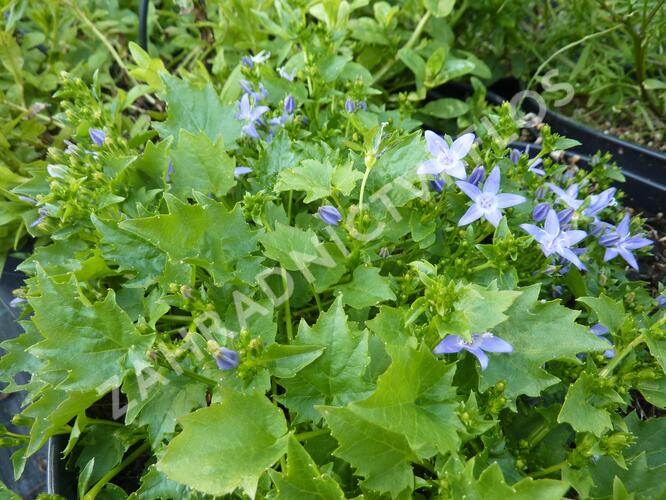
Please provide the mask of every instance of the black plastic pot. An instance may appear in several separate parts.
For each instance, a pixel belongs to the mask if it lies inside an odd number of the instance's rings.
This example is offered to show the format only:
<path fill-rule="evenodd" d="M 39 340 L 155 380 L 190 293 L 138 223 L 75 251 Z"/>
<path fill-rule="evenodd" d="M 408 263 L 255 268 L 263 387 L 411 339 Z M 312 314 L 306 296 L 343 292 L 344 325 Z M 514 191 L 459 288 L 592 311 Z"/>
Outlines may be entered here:
<path fill-rule="evenodd" d="M 77 478 L 75 474 L 66 468 L 66 462 L 62 457 L 62 453 L 66 448 L 68 440 L 68 436 L 64 435 L 58 435 L 49 439 L 47 450 L 47 479 L 46 484 L 48 493 L 61 495 L 68 500 L 75 500 L 77 497 Z"/>
<path fill-rule="evenodd" d="M 10 489 L 23 498 L 32 498 L 44 490 L 45 484 L 43 465 L 47 461 L 45 448 L 41 450 L 27 460 L 21 479 L 17 481 L 14 478 L 12 463 L 10 457 L 14 449 L 6 448 L 0 448 L 0 480 Z M 20 261 L 10 256 L 4 267 L 0 281 L 0 342 L 13 338 L 21 334 L 22 330 L 17 321 L 20 311 L 10 306 L 14 290 L 22 286 L 25 275 L 15 270 Z M 14 428 L 11 423 L 13 416 L 20 412 L 24 395 L 20 392 L 0 395 L 0 424 L 8 426 L 11 431 L 24 432 L 25 428 Z M 25 383 L 29 381 L 29 374 L 20 372 L 16 377 L 17 383 Z"/>
<path fill-rule="evenodd" d="M 627 181 L 621 187 L 628 195 L 633 207 L 656 212 L 666 209 L 666 154 L 604 133 L 587 125 L 583 124 L 547 108 L 543 121 L 549 125 L 554 132 L 580 142 L 581 145 L 568 151 L 589 157 L 599 151 L 610 153 L 621 169 Z M 507 79 L 497 83 L 488 94 L 488 100 L 496 104 L 505 101 L 510 101 L 521 89 L 520 83 L 515 80 Z M 533 99 L 525 98 L 522 104 L 524 110 L 535 113 L 538 111 L 538 105 Z"/>

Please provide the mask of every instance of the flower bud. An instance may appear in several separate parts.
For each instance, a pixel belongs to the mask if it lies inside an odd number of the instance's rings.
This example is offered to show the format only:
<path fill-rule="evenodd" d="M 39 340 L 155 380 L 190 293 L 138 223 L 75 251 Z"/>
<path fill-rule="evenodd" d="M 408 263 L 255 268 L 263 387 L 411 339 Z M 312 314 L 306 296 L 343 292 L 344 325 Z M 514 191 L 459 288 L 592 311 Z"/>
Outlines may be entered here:
<path fill-rule="evenodd" d="M 289 114 L 293 113 L 295 109 L 295 100 L 293 96 L 292 95 L 288 95 L 285 99 L 284 104 L 284 111 Z"/>
<path fill-rule="evenodd" d="M 350 97 L 348 97 L 345 102 L 345 109 L 348 113 L 352 113 L 355 111 L 356 107 L 354 100 Z"/>
<path fill-rule="evenodd" d="M 482 166 L 477 166 L 472 172 L 468 178 L 468 182 L 476 186 L 478 186 L 480 182 L 484 179 L 485 175 L 485 168 Z"/>
<path fill-rule="evenodd" d="M 342 215 L 340 213 L 337 208 L 330 205 L 324 205 L 318 209 L 318 213 L 321 220 L 330 225 L 338 225 L 342 219 Z"/>
<path fill-rule="evenodd" d="M 565 224 L 571 221 L 573 217 L 574 211 L 572 208 L 565 208 L 567 209 L 560 210 L 557 214 L 558 219 L 560 223 L 561 224 Z"/>
<path fill-rule="evenodd" d="M 533 211 L 532 216 L 534 220 L 538 222 L 543 221 L 546 217 L 551 207 L 548 202 L 543 202 L 536 205 Z"/>

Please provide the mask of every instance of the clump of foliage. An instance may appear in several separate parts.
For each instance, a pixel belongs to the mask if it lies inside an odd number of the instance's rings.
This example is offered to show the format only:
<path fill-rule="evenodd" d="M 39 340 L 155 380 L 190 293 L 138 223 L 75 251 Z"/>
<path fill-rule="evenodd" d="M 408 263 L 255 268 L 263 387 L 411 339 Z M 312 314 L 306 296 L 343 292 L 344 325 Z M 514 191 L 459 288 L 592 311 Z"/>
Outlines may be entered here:
<path fill-rule="evenodd" d="M 479 40 L 477 56 L 492 63 L 493 79 L 499 79 L 511 73 L 532 90 L 539 90 L 549 106 L 604 131 L 659 149 L 663 149 L 666 120 L 666 66 L 664 62 L 666 31 L 666 3 L 662 0 L 586 0 L 556 2 L 486 2 L 467 6 L 466 18 L 470 22 L 459 24 L 456 32 L 459 45 L 468 46 Z M 479 38 L 479 33 L 489 34 Z"/>
<path fill-rule="evenodd" d="M 129 73 L 144 86 L 140 92 L 165 108 L 147 127 L 133 128 L 132 113 L 74 76 L 64 75 L 58 91 L 68 143 L 53 147 L 12 190 L 35 246 L 19 268 L 29 276 L 15 295 L 25 333 L 1 345 L 0 376 L 5 392 L 25 391 L 24 409 L 14 422 L 26 432 L 3 430 L 2 444 L 14 447 L 14 473 L 52 436 L 69 435 L 64 459 L 78 474 L 78 495 L 83 498 L 292 498 L 301 495 L 323 498 L 562 498 L 566 496 L 658 498 L 666 493 L 662 477 L 664 419 L 644 419 L 641 404 L 665 409 L 666 310 L 632 274 L 652 243 L 642 236 L 640 217 L 629 217 L 613 184 L 622 176 L 607 156 L 597 156 L 588 171 L 560 162 L 556 153 L 576 143 L 541 129 L 541 152 L 534 156 L 507 147 L 519 128 L 508 105 L 492 110 L 477 130 L 453 138 L 419 128 L 412 101 L 385 96 L 336 22 L 352 9 L 346 2 L 325 2 L 311 13 L 281 2 L 280 23 L 256 13 L 271 36 L 240 57 L 222 82 L 201 68 L 175 76 L 158 60 L 134 45 Z M 125 491 L 116 481 L 129 465 L 143 471 L 134 491 Z M 300 26 L 305 39 L 288 43 L 292 23 Z M 15 381 L 21 371 L 32 375 L 25 385 Z"/>

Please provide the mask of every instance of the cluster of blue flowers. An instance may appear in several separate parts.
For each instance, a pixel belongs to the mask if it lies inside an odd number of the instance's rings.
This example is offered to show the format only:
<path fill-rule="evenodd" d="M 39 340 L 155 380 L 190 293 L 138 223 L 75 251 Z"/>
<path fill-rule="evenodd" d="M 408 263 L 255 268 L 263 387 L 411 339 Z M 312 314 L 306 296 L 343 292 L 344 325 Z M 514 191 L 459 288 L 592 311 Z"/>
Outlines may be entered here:
<path fill-rule="evenodd" d="M 568 264 L 572 264 L 581 270 L 587 269 L 579 257 L 588 249 L 575 246 L 590 236 L 596 237 L 599 244 L 605 248 L 604 261 L 610 261 L 619 255 L 634 269 L 638 269 L 638 264 L 632 251 L 652 245 L 652 241 L 644 237 L 630 234 L 630 217 L 627 213 L 616 226 L 600 219 L 600 214 L 604 209 L 616 205 L 615 188 L 609 188 L 598 194 L 593 194 L 584 199 L 579 199 L 580 185 L 575 183 L 562 187 L 547 181 L 536 189 L 535 196 L 537 202 L 532 213 L 533 220 L 544 225 L 520 224 L 521 228 L 535 239 L 546 257 L 553 255 L 567 264 L 560 269 L 561 274 L 568 272 Z M 478 166 L 467 176 L 465 159 L 473 146 L 475 136 L 470 133 L 463 134 L 449 145 L 444 139 L 431 131 L 425 131 L 425 137 L 427 148 L 432 157 L 418 167 L 417 174 L 435 176 L 430 182 L 431 188 L 440 193 L 449 179 L 456 179 L 455 183 L 473 202 L 457 224 L 461 227 L 482 218 L 497 228 L 502 218 L 504 209 L 528 202 L 524 196 L 500 192 L 501 174 L 499 166 L 495 166 L 486 179 L 484 166 Z M 479 361 L 482 369 L 487 368 L 488 358 L 485 352 L 502 353 L 512 352 L 512 345 L 488 332 L 472 335 L 471 339 L 467 340 L 457 335 L 448 335 L 432 350 L 436 354 L 451 354 L 464 350 L 474 355 Z M 606 340 L 611 347 L 604 352 L 604 357 L 611 358 L 615 355 L 611 340 L 604 336 L 610 333 L 605 326 L 597 324 L 590 329 L 591 333 Z M 528 171 L 543 179 L 547 177 L 541 157 L 528 162 Z M 512 149 L 509 159 L 517 166 L 522 155 L 518 149 Z M 588 231 L 572 226 L 573 220 L 589 224 Z M 555 197 L 554 204 L 543 200 L 550 191 Z M 566 183 L 573 175 L 568 172 L 559 179 Z M 557 211 L 554 205 L 561 205 Z M 524 152 L 529 156 L 529 148 Z"/>
<path fill-rule="evenodd" d="M 283 112 L 278 116 L 267 121 L 263 118 L 264 114 L 270 111 L 270 106 L 258 104 L 268 96 L 268 92 L 263 83 L 259 82 L 256 88 L 249 80 L 241 79 L 239 83 L 243 93 L 237 104 L 238 108 L 236 119 L 245 123 L 242 129 L 243 133 L 254 139 L 260 139 L 258 127 L 267 129 L 268 133 L 266 140 L 270 143 L 274 135 L 273 127 L 280 127 L 293 120 L 296 104 L 294 97 L 290 94 L 284 99 Z M 251 70 L 257 65 L 262 64 L 270 58 L 270 52 L 263 51 L 253 56 L 246 56 L 242 59 L 242 63 Z M 277 70 L 279 75 L 289 81 L 293 81 L 294 77 L 282 67 Z"/>
<path fill-rule="evenodd" d="M 354 101 L 351 97 L 347 97 L 345 104 L 345 110 L 349 113 L 353 113 L 358 110 L 367 110 L 367 105 L 365 101 Z"/>
<path fill-rule="evenodd" d="M 564 207 L 556 211 L 552 203 L 544 201 L 536 204 L 532 214 L 534 222 L 544 222 L 543 228 L 532 224 L 521 224 L 521 228 L 536 239 L 546 257 L 554 254 L 581 270 L 587 269 L 579 257 L 587 249 L 574 247 L 590 235 L 597 237 L 600 245 L 606 248 L 604 260 L 609 261 L 619 255 L 634 269 L 639 269 L 633 251 L 651 245 L 652 241 L 639 235 L 631 235 L 629 231 L 630 218 L 627 213 L 617 226 L 601 220 L 599 215 L 605 208 L 616 205 L 615 188 L 610 188 L 598 194 L 589 195 L 586 199 L 579 199 L 579 185 L 575 183 L 563 188 L 550 181 L 538 188 L 536 194 L 537 200 L 544 198 L 549 190 L 555 195 L 557 203 Z M 501 220 L 502 210 L 526 202 L 526 198 L 517 194 L 500 193 L 500 170 L 497 166 L 493 169 L 481 188 L 478 187 L 485 175 L 484 167 L 479 166 L 467 177 L 464 159 L 471 149 L 475 138 L 471 133 L 463 134 L 450 145 L 441 137 L 431 131 L 425 131 L 426 146 L 432 157 L 421 165 L 416 172 L 421 175 L 434 175 L 431 185 L 434 190 L 441 192 L 448 176 L 457 179 L 456 184 L 473 202 L 458 224 L 466 225 L 482 217 L 496 227 Z M 528 170 L 540 177 L 546 177 L 546 172 L 541 167 L 543 159 L 537 158 L 528 163 Z M 590 220 L 588 231 L 570 228 L 573 219 L 579 220 L 581 216 Z M 510 160 L 517 165 L 522 153 L 514 148 L 510 153 Z M 561 270 L 566 272 L 566 266 Z"/>

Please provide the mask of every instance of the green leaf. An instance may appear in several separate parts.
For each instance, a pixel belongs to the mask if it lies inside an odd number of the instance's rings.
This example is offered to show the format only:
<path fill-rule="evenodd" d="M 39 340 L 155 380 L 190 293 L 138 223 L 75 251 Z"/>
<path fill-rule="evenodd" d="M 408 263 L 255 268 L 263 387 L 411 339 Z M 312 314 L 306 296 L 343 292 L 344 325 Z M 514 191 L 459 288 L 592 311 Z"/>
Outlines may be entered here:
<path fill-rule="evenodd" d="M 405 437 L 385 429 L 366 420 L 348 408 L 339 408 L 321 405 L 318 410 L 324 417 L 339 445 L 333 454 L 350 463 L 356 469 L 357 474 L 365 478 L 361 485 L 368 489 L 382 493 L 388 493 L 394 498 L 403 492 L 410 492 L 414 487 L 414 478 L 410 463 L 418 460 Z"/>
<path fill-rule="evenodd" d="M 386 206 L 389 199 L 395 208 L 402 207 L 411 200 L 421 196 L 420 181 L 416 168 L 427 159 L 427 152 L 423 140 L 418 136 L 409 136 L 387 147 L 369 174 L 366 192 L 368 199 L 372 204 L 372 214 L 379 219 L 381 214 L 385 214 L 388 219 L 387 225 L 394 225 L 400 221 L 395 221 Z"/>
<path fill-rule="evenodd" d="M 21 497 L 16 494 L 16 493 L 12 491 L 1 481 L 0 482 L 0 497 L 4 500 L 21 500 Z"/>
<path fill-rule="evenodd" d="M 666 82 L 664 81 L 652 78 L 647 78 L 649 79 L 644 80 L 643 85 L 644 88 L 648 90 L 666 90 Z"/>
<path fill-rule="evenodd" d="M 36 453 L 46 442 L 48 438 L 62 431 L 63 426 L 67 425 L 72 419 L 92 405 L 100 396 L 94 391 L 85 392 L 71 391 L 65 391 L 48 387 L 23 411 L 21 415 L 35 420 L 30 431 L 30 440 L 25 451 L 26 457 Z"/>
<path fill-rule="evenodd" d="M 425 5 L 427 9 L 431 12 L 433 16 L 438 17 L 445 17 L 449 15 L 452 11 L 455 4 L 455 0 L 424 0 Z"/>
<path fill-rule="evenodd" d="M 557 137 L 553 146 L 553 150 L 565 150 L 571 148 L 582 145 L 578 140 L 571 139 L 564 137 Z"/>
<path fill-rule="evenodd" d="M 432 86 L 440 85 L 470 73 L 476 69 L 476 65 L 470 60 L 453 57 L 448 57 L 445 62 L 444 67 L 437 76 Z"/>
<path fill-rule="evenodd" d="M 444 119 L 450 119 L 455 118 L 464 114 L 468 111 L 469 107 L 464 101 L 452 98 L 443 98 L 428 102 L 420 111 L 433 117 Z"/>
<path fill-rule="evenodd" d="M 180 198 L 192 197 L 193 190 L 219 197 L 223 196 L 237 184 L 234 175 L 235 161 L 226 154 L 224 144 L 220 136 L 212 141 L 204 132 L 192 133 L 185 130 L 180 132 L 180 137 L 177 147 L 172 151 L 173 171 L 171 178 L 171 184 L 173 193 Z"/>
<path fill-rule="evenodd" d="M 144 150 L 142 154 L 128 165 L 122 173 L 130 177 L 129 183 L 139 189 L 144 186 L 147 189 L 153 189 L 157 188 L 162 189 L 165 187 L 165 177 L 168 169 L 169 153 L 172 141 L 170 138 L 157 143 L 147 142 Z"/>
<path fill-rule="evenodd" d="M 149 217 L 126 220 L 120 223 L 120 227 L 148 241 L 169 255 L 176 262 L 185 260 L 208 270 L 217 284 L 222 284 L 226 276 L 235 269 L 235 264 L 255 249 L 259 233 L 251 230 L 245 221 L 240 206 L 228 211 L 224 205 L 204 196 L 199 193 L 195 193 L 197 204 L 191 205 L 183 202 L 168 193 L 164 196 L 169 213 Z"/>
<path fill-rule="evenodd" d="M 350 404 L 349 408 L 366 420 L 387 430 L 405 437 L 413 450 L 422 458 L 428 458 L 438 453 L 455 453 L 461 442 L 456 432 L 464 428 L 456 415 L 456 391 L 452 384 L 454 370 L 452 365 L 448 365 L 434 357 L 430 351 L 394 345 L 390 345 L 385 348 L 393 361 L 386 372 L 379 377 L 376 390 L 368 399 Z"/>
<path fill-rule="evenodd" d="M 647 500 L 666 498 L 666 485 L 663 480 L 666 470 L 666 463 L 651 467 L 648 463 L 647 455 L 645 451 L 629 462 L 626 470 L 619 467 L 608 457 L 603 457 L 595 464 L 590 466 L 589 469 L 594 485 L 590 493 L 590 498 L 607 498 L 612 494 L 615 478 L 620 478 L 627 490 L 635 494 L 637 498 Z"/>
<path fill-rule="evenodd" d="M 268 471 L 277 489 L 276 500 L 289 500 L 297 498 L 307 500 L 344 500 L 345 496 L 339 484 L 329 476 L 321 473 L 316 464 L 295 437 L 291 434 L 288 444 L 288 460 L 286 473 L 278 473 L 273 470 Z"/>
<path fill-rule="evenodd" d="M 120 229 L 115 221 L 103 221 L 92 215 L 92 221 L 101 235 L 98 245 L 100 246 L 104 259 L 118 266 L 118 272 L 134 272 L 135 274 L 132 279 L 125 283 L 124 287 L 142 287 L 153 283 L 164 271 L 166 263 L 166 255 L 161 250 L 132 233 Z"/>
<path fill-rule="evenodd" d="M 558 423 L 568 423 L 578 432 L 590 432 L 601 438 L 605 431 L 612 428 L 612 424 L 609 411 L 598 407 L 611 403 L 623 403 L 622 399 L 613 389 L 606 389 L 602 390 L 598 388 L 593 377 L 583 373 L 569 388 L 564 403 L 558 416 Z"/>
<path fill-rule="evenodd" d="M 233 493 L 236 488 L 240 488 L 251 497 L 255 495 L 259 479 L 287 450 L 287 426 L 283 413 L 262 394 L 243 395 L 227 388 L 221 395 L 222 402 L 196 411 L 178 420 L 183 429 L 167 446 L 164 454 L 157 464 L 157 470 L 164 473 L 167 478 L 211 495 L 225 495 Z"/>
<path fill-rule="evenodd" d="M 75 462 L 79 470 L 83 470 L 90 461 L 94 460 L 93 466 L 88 480 L 90 484 L 94 484 L 102 478 L 104 474 L 120 463 L 130 443 L 126 441 L 127 428 L 122 427 L 114 428 L 104 425 L 92 425 L 85 428 L 84 432 L 77 442 L 77 456 Z"/>
<path fill-rule="evenodd" d="M 290 378 L 296 376 L 297 373 L 316 359 L 324 352 L 325 348 L 317 345 L 285 345 L 274 343 L 269 346 L 262 354 L 261 358 L 257 361 L 269 369 L 274 376 L 281 378 Z"/>
<path fill-rule="evenodd" d="M 34 310 L 33 322 L 44 339 L 30 348 L 30 352 L 45 363 L 39 373 L 58 379 L 57 388 L 69 391 L 95 391 L 100 395 L 120 385 L 127 372 L 145 366 L 145 352 L 153 343 L 154 335 L 141 335 L 125 312 L 116 304 L 114 291 L 110 288 L 104 301 L 91 304 L 81 294 L 76 281 L 73 277 L 67 282 L 61 284 L 54 281 L 39 270 L 33 290 L 38 295 L 28 299 Z"/>
<path fill-rule="evenodd" d="M 379 269 L 370 267 L 359 266 L 354 270 L 352 282 L 336 287 L 334 293 L 342 295 L 342 303 L 349 305 L 356 309 L 362 309 L 368 307 L 377 305 L 381 302 L 387 300 L 395 300 L 396 296 L 391 289 L 389 280 L 379 274 Z"/>
<path fill-rule="evenodd" d="M 295 341 L 296 345 L 319 346 L 326 349 L 322 355 L 301 370 L 295 378 L 285 379 L 280 381 L 287 391 L 280 399 L 289 409 L 297 413 L 299 420 L 318 420 L 319 417 L 313 407 L 319 404 L 330 404 L 343 405 L 367 396 L 371 388 L 370 384 L 363 378 L 369 361 L 368 350 L 368 333 L 355 331 L 349 327 L 341 300 L 338 298 L 327 312 L 321 313 L 315 325 L 311 328 L 302 319 Z"/>
<path fill-rule="evenodd" d="M 625 310 L 622 302 L 614 300 L 602 293 L 599 297 L 581 297 L 576 300 L 586 305 L 596 314 L 599 322 L 613 332 L 616 333 L 620 332 L 625 318 Z"/>
<path fill-rule="evenodd" d="M 310 229 L 304 230 L 296 227 L 284 225 L 278 222 L 275 225 L 275 230 L 264 234 L 259 240 L 264 247 L 266 256 L 277 261 L 286 269 L 290 271 L 298 271 L 308 267 L 308 265 L 318 259 L 318 251 L 319 243 L 315 233 Z"/>
<path fill-rule="evenodd" d="M 332 182 L 334 187 L 344 195 L 348 196 L 354 189 L 359 180 L 363 178 L 363 173 L 353 169 L 353 163 L 350 161 L 335 166 L 332 176 Z"/>
<path fill-rule="evenodd" d="M 390 42 L 384 31 L 376 20 L 368 17 L 360 17 L 360 18 L 349 20 L 349 26 L 352 38 L 368 44 L 372 44 L 384 46 L 389 46 Z"/>
<path fill-rule="evenodd" d="M 171 481 L 162 473 L 157 470 L 155 465 L 151 465 L 146 472 L 141 478 L 141 484 L 138 490 L 131 494 L 128 500 L 144 500 L 167 499 L 178 499 L 189 500 L 203 497 L 197 493 L 193 492 L 187 487 L 175 481 Z"/>
<path fill-rule="evenodd" d="M 561 500 L 570 487 L 566 482 L 547 479 L 535 480 L 531 478 L 525 478 L 512 485 L 507 484 L 499 464 L 495 462 L 481 472 L 477 480 L 474 474 L 476 460 L 472 459 L 465 464 L 464 468 L 457 460 L 451 459 L 446 463 L 444 470 L 439 477 L 448 481 L 452 498 L 463 498 L 475 500 L 503 500 L 507 499 L 518 500 Z"/>
<path fill-rule="evenodd" d="M 440 46 L 429 56 L 426 62 L 426 84 L 428 85 L 433 79 L 442 69 L 448 54 L 448 47 Z"/>
<path fill-rule="evenodd" d="M 23 63 L 23 59 L 21 49 L 13 35 L 11 33 L 4 31 L 0 31 L 0 60 L 2 64 L 12 77 L 17 85 L 22 88 L 23 84 L 23 77 L 22 73 Z"/>
<path fill-rule="evenodd" d="M 307 160 L 303 160 L 300 166 L 280 171 L 275 187 L 276 192 L 293 190 L 298 191 L 304 191 L 306 195 L 304 202 L 309 203 L 318 199 L 328 197 L 331 193 L 331 186 L 333 169 L 328 161 Z"/>
<path fill-rule="evenodd" d="M 666 374 L 666 339 L 664 339 L 660 333 L 656 335 L 649 328 L 645 333 L 645 341 L 653 357 L 655 358 L 665 374 Z"/>
<path fill-rule="evenodd" d="M 663 377 L 656 380 L 648 380 L 639 382 L 637 387 L 648 402 L 662 409 L 666 409 L 666 377 Z"/>
<path fill-rule="evenodd" d="M 371 320 L 366 322 L 366 326 L 378 337 L 386 344 L 409 345 L 416 348 L 416 338 L 411 336 L 405 324 L 406 320 L 406 313 L 404 309 L 393 308 L 388 306 L 380 306 L 378 314 Z"/>
<path fill-rule="evenodd" d="M 488 288 L 473 284 L 466 284 L 456 288 L 457 298 L 453 306 L 453 311 L 444 318 L 436 317 L 435 322 L 439 332 L 443 335 L 450 333 L 467 336 L 477 333 L 485 333 L 507 319 L 508 315 L 506 311 L 520 295 L 518 291 L 498 290 L 496 284 L 491 284 Z"/>
<path fill-rule="evenodd" d="M 417 87 L 422 85 L 426 75 L 426 63 L 422 57 L 415 51 L 409 48 L 403 48 L 398 51 L 398 57 L 412 72 L 415 76 Z"/>
<path fill-rule="evenodd" d="M 40 341 L 42 337 L 33 324 L 25 322 L 23 325 L 25 332 L 12 339 L 6 340 L 0 344 L 3 354 L 0 358 L 0 381 L 7 385 L 3 386 L 2 392 L 7 394 L 23 390 L 29 390 L 40 382 L 33 378 L 29 381 L 25 383 L 19 382 L 19 377 L 17 377 L 21 372 L 32 373 L 37 373 L 43 363 L 28 350 L 33 345 Z"/>
<path fill-rule="evenodd" d="M 205 87 L 199 88 L 195 83 L 182 80 L 169 75 L 164 75 L 163 79 L 166 85 L 167 121 L 160 123 L 155 123 L 154 126 L 163 138 L 171 136 L 178 140 L 179 131 L 183 129 L 193 134 L 200 132 L 205 133 L 211 141 L 216 141 L 221 134 L 225 145 L 229 146 L 240 137 L 243 123 L 235 118 L 236 111 L 233 105 L 223 105 L 212 84 L 208 83 Z"/>
<path fill-rule="evenodd" d="M 163 371 L 148 371 L 139 376 L 129 376 L 123 385 L 123 391 L 127 396 L 128 401 L 125 421 L 126 425 L 134 424 L 140 427 L 145 426 L 153 448 L 157 448 L 164 439 L 174 432 L 177 419 L 189 413 L 193 410 L 206 406 L 206 387 L 199 382 Z"/>
<path fill-rule="evenodd" d="M 513 352 L 508 354 L 492 355 L 488 368 L 481 373 L 480 390 L 483 391 L 501 380 L 506 382 L 505 396 L 511 400 L 522 394 L 537 396 L 546 388 L 556 383 L 558 379 L 543 369 L 543 364 L 550 360 L 566 358 L 575 360 L 578 353 L 603 351 L 608 348 L 608 344 L 575 322 L 578 312 L 561 306 L 558 301 L 538 302 L 540 285 L 536 284 L 521 290 L 522 294 L 506 312 L 508 319 L 495 327 L 493 333 L 513 345 Z"/>
<path fill-rule="evenodd" d="M 154 91 L 161 92 L 165 90 L 165 85 L 161 75 L 169 74 L 160 58 L 151 58 L 150 55 L 134 42 L 130 41 L 128 47 L 137 67 L 130 70 L 130 75 L 140 81 L 146 82 Z"/>
<path fill-rule="evenodd" d="M 292 142 L 285 133 L 278 132 L 275 139 L 269 144 L 266 144 L 263 153 L 258 162 L 258 167 L 269 175 L 273 175 L 287 168 L 295 168 L 299 163 L 301 159 L 301 155 L 294 150 Z"/>

